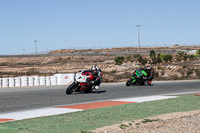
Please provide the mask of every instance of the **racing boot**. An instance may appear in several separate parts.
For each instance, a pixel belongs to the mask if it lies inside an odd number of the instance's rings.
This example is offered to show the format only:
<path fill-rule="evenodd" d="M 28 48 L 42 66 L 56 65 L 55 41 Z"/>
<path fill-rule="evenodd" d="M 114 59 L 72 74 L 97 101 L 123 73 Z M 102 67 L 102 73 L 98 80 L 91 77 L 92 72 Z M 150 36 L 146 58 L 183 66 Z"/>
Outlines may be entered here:
<path fill-rule="evenodd" d="M 92 86 L 94 85 L 94 81 L 89 81 L 89 85 Z"/>
<path fill-rule="evenodd" d="M 99 86 L 95 86 L 94 89 L 97 90 L 99 89 Z"/>

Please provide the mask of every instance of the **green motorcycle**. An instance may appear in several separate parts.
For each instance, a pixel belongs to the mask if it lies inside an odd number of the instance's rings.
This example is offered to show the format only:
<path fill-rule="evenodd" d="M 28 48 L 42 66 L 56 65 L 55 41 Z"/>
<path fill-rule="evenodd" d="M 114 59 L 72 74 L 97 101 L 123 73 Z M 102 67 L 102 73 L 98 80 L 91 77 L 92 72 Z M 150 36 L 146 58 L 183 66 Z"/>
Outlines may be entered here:
<path fill-rule="evenodd" d="M 152 81 L 147 79 L 143 79 L 146 77 L 147 77 L 147 75 L 146 71 L 142 70 L 144 69 L 138 69 L 140 70 L 136 70 L 133 74 L 131 78 L 126 82 L 126 86 L 130 86 L 135 84 L 138 85 L 146 85 L 150 86 Z"/>

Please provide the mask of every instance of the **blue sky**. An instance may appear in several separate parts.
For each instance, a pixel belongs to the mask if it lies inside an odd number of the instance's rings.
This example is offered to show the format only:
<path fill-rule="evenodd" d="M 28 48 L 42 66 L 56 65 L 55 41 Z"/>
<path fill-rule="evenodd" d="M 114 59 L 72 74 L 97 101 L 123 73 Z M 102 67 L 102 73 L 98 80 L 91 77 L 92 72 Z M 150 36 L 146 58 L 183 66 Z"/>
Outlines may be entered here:
<path fill-rule="evenodd" d="M 100 48 L 130 46 L 137 46 L 138 42 L 138 30 L 136 25 L 141 25 L 140 30 L 140 40 L 141 46 L 171 46 L 175 44 L 194 45 L 200 45 L 200 14 L 200 0 L 120 0 L 0 0 L 0 47 L 1 45 L 0 54 L 10 54 L 35 53 L 35 40 L 37 40 L 37 49 L 39 52 L 59 49 L 72 48 Z"/>

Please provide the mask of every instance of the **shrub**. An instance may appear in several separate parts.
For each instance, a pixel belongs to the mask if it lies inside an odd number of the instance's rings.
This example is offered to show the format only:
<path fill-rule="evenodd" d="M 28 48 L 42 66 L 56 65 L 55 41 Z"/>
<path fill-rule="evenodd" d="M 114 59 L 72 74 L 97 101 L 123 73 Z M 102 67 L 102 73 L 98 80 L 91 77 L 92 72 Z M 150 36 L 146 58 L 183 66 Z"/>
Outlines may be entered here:
<path fill-rule="evenodd" d="M 199 57 L 200 55 L 200 50 L 199 48 L 196 52 L 196 55 L 194 56 Z"/>
<path fill-rule="evenodd" d="M 188 64 L 183 64 L 182 68 L 187 68 L 188 66 Z"/>
<path fill-rule="evenodd" d="M 161 56 L 162 58 L 163 54 L 159 53 L 157 55 L 156 61 L 157 63 L 161 63 L 162 61 Z"/>
<path fill-rule="evenodd" d="M 8 66 L 10 64 L 6 63 L 1 63 L 0 66 Z"/>
<path fill-rule="evenodd" d="M 125 129 L 125 128 L 130 126 L 123 124 L 122 124 L 119 126 L 121 129 Z"/>
<path fill-rule="evenodd" d="M 148 60 L 145 58 L 143 60 L 142 58 L 139 62 L 143 65 L 145 65 L 146 64 Z"/>
<path fill-rule="evenodd" d="M 186 60 L 189 58 L 189 55 L 186 55 L 188 54 L 181 51 L 180 50 L 176 56 L 176 59 L 177 61 Z"/>
<path fill-rule="evenodd" d="M 135 53 L 134 58 L 138 59 L 136 60 L 138 61 L 143 65 L 145 65 L 146 64 L 148 60 L 145 58 L 143 59 L 141 55 L 140 54 L 136 54 Z"/>
<path fill-rule="evenodd" d="M 143 58 L 142 57 L 140 54 L 135 54 L 134 57 L 135 58 L 139 61 Z"/>
<path fill-rule="evenodd" d="M 168 62 L 172 60 L 172 55 L 170 54 L 166 54 L 168 55 L 163 55 L 162 59 L 166 62 Z"/>
<path fill-rule="evenodd" d="M 200 77 L 200 69 L 196 69 L 194 70 L 197 76 Z"/>
<path fill-rule="evenodd" d="M 117 70 L 112 70 L 110 73 L 115 74 L 113 73 L 117 73 Z"/>
<path fill-rule="evenodd" d="M 150 53 L 150 58 L 152 59 L 152 63 L 155 64 L 157 63 L 156 56 L 156 54 L 154 50 L 151 50 Z"/>
<path fill-rule="evenodd" d="M 187 72 L 187 76 L 188 76 L 192 74 L 193 74 L 193 69 L 189 69 Z"/>
<path fill-rule="evenodd" d="M 165 69 L 160 66 L 159 65 L 157 69 L 159 70 L 163 70 Z"/>
<path fill-rule="evenodd" d="M 126 56 L 126 60 L 128 60 L 132 59 L 131 55 L 127 55 L 129 56 Z"/>
<path fill-rule="evenodd" d="M 154 50 L 151 50 L 150 53 L 150 57 L 151 59 L 155 59 L 156 58 L 156 54 Z"/>
<path fill-rule="evenodd" d="M 33 75 L 41 73 L 35 68 L 30 68 L 27 72 L 26 74 L 29 75 Z"/>
<path fill-rule="evenodd" d="M 158 121 L 158 119 L 154 120 L 149 119 L 145 119 L 141 122 L 144 123 L 151 122 Z"/>
<path fill-rule="evenodd" d="M 119 56 L 121 57 L 116 57 L 115 59 L 115 63 L 118 65 L 121 65 L 125 59 L 123 56 Z"/>
<path fill-rule="evenodd" d="M 159 73 L 158 72 L 154 70 L 154 76 L 156 79 L 159 75 Z"/>
<path fill-rule="evenodd" d="M 196 58 L 195 55 L 188 55 L 188 59 L 190 60 L 194 60 Z"/>

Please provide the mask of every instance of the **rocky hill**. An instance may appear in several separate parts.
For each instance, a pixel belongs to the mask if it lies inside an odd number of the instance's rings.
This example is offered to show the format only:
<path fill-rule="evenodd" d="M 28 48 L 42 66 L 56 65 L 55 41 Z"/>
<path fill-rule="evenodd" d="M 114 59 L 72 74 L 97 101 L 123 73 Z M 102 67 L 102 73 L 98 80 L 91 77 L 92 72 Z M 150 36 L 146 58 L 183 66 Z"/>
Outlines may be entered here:
<path fill-rule="evenodd" d="M 130 48 L 115 48 L 111 49 L 91 50 L 84 50 L 80 51 L 74 50 L 59 50 L 50 52 L 48 56 L 37 56 L 39 57 L 32 56 L 10 57 L 0 57 L 0 77 L 11 77 L 24 76 L 41 75 L 48 76 L 52 75 L 56 73 L 74 73 L 80 70 L 89 69 L 93 64 L 97 64 L 102 70 L 104 74 L 104 82 L 114 82 L 125 81 L 131 77 L 133 71 L 139 67 L 143 67 L 147 63 L 152 65 L 155 71 L 155 80 L 162 80 L 193 79 L 198 79 L 200 76 L 200 62 L 199 57 L 183 59 L 179 60 L 176 59 L 177 55 L 173 53 L 171 61 L 164 62 L 164 61 L 157 63 L 152 64 L 152 60 L 149 53 L 153 48 L 157 52 L 158 50 L 161 54 L 163 50 L 164 51 L 178 51 L 182 50 L 187 52 L 186 55 L 194 55 L 197 53 L 188 53 L 188 50 L 196 50 L 200 49 L 199 46 L 192 47 L 186 46 L 188 47 L 180 46 L 176 46 L 172 47 L 166 47 L 168 48 L 163 47 L 151 48 L 153 47 L 140 48 L 141 52 L 146 51 L 146 53 L 141 53 L 142 59 L 145 59 L 146 63 L 141 63 L 135 55 L 140 53 L 133 53 L 139 49 L 135 48 L 136 47 Z M 68 52 L 66 53 L 79 52 L 89 52 L 87 51 L 94 52 L 108 52 L 103 55 L 99 56 L 91 55 L 86 55 L 82 56 L 80 55 L 68 56 L 60 54 L 59 56 L 53 56 L 54 54 L 63 53 Z M 128 55 L 117 55 L 113 54 L 111 55 L 107 53 L 112 52 L 118 53 L 124 51 L 131 51 L 132 49 L 132 54 Z M 117 64 L 114 59 L 119 56 L 123 56 L 125 59 L 121 64 Z"/>

